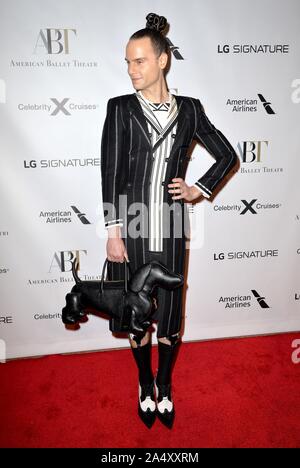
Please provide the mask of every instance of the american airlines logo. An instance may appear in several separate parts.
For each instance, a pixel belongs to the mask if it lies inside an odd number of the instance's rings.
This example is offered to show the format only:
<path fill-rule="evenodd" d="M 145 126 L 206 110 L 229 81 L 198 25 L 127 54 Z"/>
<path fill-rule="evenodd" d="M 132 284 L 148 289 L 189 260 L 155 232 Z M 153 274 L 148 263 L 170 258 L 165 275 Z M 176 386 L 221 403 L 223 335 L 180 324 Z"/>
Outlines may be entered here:
<path fill-rule="evenodd" d="M 221 296 L 218 301 L 219 303 L 223 305 L 225 309 L 241 308 L 246 308 L 251 307 L 253 301 L 253 297 L 255 299 L 255 303 L 259 305 L 261 308 L 266 309 L 270 308 L 266 300 L 265 296 L 261 296 L 256 290 L 251 290 L 252 295 L 248 294 L 244 295 L 240 294 L 233 296 Z"/>
<path fill-rule="evenodd" d="M 166 36 L 166 39 L 169 45 L 171 53 L 172 53 L 175 59 L 180 60 L 185 60 L 179 51 L 179 47 L 174 45 L 173 44 L 170 39 Z"/>
<path fill-rule="evenodd" d="M 53 211 L 41 211 L 39 214 L 39 218 L 43 220 L 47 224 L 64 224 L 72 222 L 72 214 L 73 214 L 71 210 L 55 210 Z M 86 225 L 90 225 L 91 223 L 87 218 L 85 213 L 81 212 L 75 205 L 70 205 L 77 218 L 81 223 Z"/>
<path fill-rule="evenodd" d="M 271 106 L 271 102 L 267 101 L 262 94 L 258 94 L 259 100 L 256 98 L 230 99 L 229 97 L 226 102 L 226 106 L 230 107 L 232 112 L 248 112 L 252 113 L 258 111 L 258 105 L 260 99 L 263 107 L 267 114 L 275 114 L 275 113 Z"/>
<path fill-rule="evenodd" d="M 261 308 L 269 308 L 269 305 L 266 303 L 265 298 L 264 296 L 260 296 L 258 292 L 255 290 L 251 290 L 253 294 Z"/>
<path fill-rule="evenodd" d="M 89 220 L 86 218 L 86 214 L 81 212 L 80 212 L 76 206 L 71 206 L 71 207 L 77 216 L 79 220 L 80 220 L 82 224 L 91 224 Z"/>
<path fill-rule="evenodd" d="M 275 114 L 274 110 L 271 107 L 271 102 L 266 101 L 266 100 L 262 94 L 258 94 L 258 96 L 262 103 L 264 108 L 268 115 L 269 114 Z"/>

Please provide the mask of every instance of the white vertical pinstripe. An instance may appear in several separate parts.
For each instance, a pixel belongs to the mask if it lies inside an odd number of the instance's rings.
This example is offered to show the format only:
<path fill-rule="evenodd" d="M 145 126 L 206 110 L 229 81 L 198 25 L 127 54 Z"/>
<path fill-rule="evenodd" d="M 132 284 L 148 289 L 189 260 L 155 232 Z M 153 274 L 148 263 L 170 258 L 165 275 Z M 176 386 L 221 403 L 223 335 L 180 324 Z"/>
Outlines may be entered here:
<path fill-rule="evenodd" d="M 170 94 L 171 99 L 170 104 L 170 108 L 167 114 L 166 123 L 162 128 L 157 124 L 157 120 L 152 110 L 139 92 L 136 92 L 137 96 L 140 100 L 144 113 L 147 118 L 147 123 L 149 134 L 151 134 L 151 143 L 153 148 L 159 139 L 163 141 L 153 153 L 154 159 L 150 181 L 149 212 L 149 250 L 159 252 L 163 251 L 163 206 L 164 192 L 165 188 L 161 183 L 165 181 L 165 177 L 168 161 L 165 160 L 170 154 L 174 139 L 171 134 L 176 133 L 177 125 L 177 121 L 172 130 L 172 133 L 170 131 L 164 138 L 164 134 L 174 120 L 177 118 L 178 112 L 176 99 Z"/>

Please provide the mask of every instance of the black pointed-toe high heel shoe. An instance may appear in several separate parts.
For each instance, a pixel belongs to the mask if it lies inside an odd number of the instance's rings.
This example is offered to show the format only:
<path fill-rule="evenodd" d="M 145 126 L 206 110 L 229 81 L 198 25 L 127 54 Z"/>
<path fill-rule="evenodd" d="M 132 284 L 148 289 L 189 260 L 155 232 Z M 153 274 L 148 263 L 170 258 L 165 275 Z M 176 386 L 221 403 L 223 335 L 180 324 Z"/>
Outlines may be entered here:
<path fill-rule="evenodd" d="M 139 390 L 138 409 L 138 413 L 141 419 L 148 428 L 151 428 L 155 420 L 156 416 L 156 405 L 154 389 L 154 381 L 150 384 L 139 384 Z"/>
<path fill-rule="evenodd" d="M 156 413 L 161 422 L 167 427 L 171 429 L 173 425 L 175 414 L 174 404 L 171 395 L 171 384 L 158 384 L 155 379 L 155 387 L 157 398 L 157 409 Z"/>

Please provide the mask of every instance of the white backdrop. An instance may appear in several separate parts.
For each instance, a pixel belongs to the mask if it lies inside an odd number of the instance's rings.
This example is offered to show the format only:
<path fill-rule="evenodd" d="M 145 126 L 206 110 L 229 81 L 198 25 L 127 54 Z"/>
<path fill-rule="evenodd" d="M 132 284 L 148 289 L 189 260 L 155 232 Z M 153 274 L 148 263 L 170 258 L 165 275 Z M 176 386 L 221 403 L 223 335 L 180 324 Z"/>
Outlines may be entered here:
<path fill-rule="evenodd" d="M 88 350 L 129 347 L 128 340 L 111 336 L 107 320 L 93 316 L 76 331 L 66 330 L 61 321 L 61 310 L 73 282 L 69 260 L 78 255 L 81 279 L 99 279 L 105 257 L 106 233 L 103 221 L 100 172 L 100 143 L 107 101 L 110 97 L 133 92 L 124 58 L 126 44 L 130 35 L 144 26 L 147 13 L 154 12 L 166 16 L 171 26 L 168 36 L 173 46 L 172 65 L 167 80 L 171 92 L 199 98 L 211 120 L 229 139 L 240 157 L 240 166 L 227 185 L 212 199 L 188 207 L 192 231 L 188 269 L 183 341 L 300 330 L 300 214 L 299 193 L 300 27 L 299 1 L 247 0 L 189 0 L 139 1 L 54 0 L 50 3 L 43 0 L 1 1 L 0 28 L 1 49 L 0 74 L 0 180 L 1 184 L 0 263 L 1 308 L 0 313 L 0 348 L 7 358 Z M 194 148 L 186 179 L 187 183 L 193 184 L 214 160 L 198 145 Z"/>

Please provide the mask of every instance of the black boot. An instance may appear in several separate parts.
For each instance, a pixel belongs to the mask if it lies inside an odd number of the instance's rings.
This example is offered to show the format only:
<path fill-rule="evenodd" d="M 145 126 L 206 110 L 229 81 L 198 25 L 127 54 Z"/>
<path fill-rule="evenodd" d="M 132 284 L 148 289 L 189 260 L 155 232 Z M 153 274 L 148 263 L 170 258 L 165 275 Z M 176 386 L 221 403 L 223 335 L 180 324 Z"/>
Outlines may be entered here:
<path fill-rule="evenodd" d="M 170 345 L 158 341 L 158 349 L 159 361 L 158 372 L 155 381 L 155 386 L 157 398 L 157 415 L 161 422 L 167 427 L 171 429 L 174 421 L 175 413 L 174 405 L 171 394 L 171 379 L 172 365 L 174 362 L 179 343 L 178 339 L 171 340 L 169 337 L 172 344 Z"/>
<path fill-rule="evenodd" d="M 133 354 L 135 360 L 139 370 L 139 388 L 138 411 L 139 416 L 149 429 L 155 421 L 156 413 L 156 406 L 154 390 L 154 379 L 151 367 L 151 342 L 149 341 L 145 346 L 138 345 L 136 349 L 131 346 Z"/>

